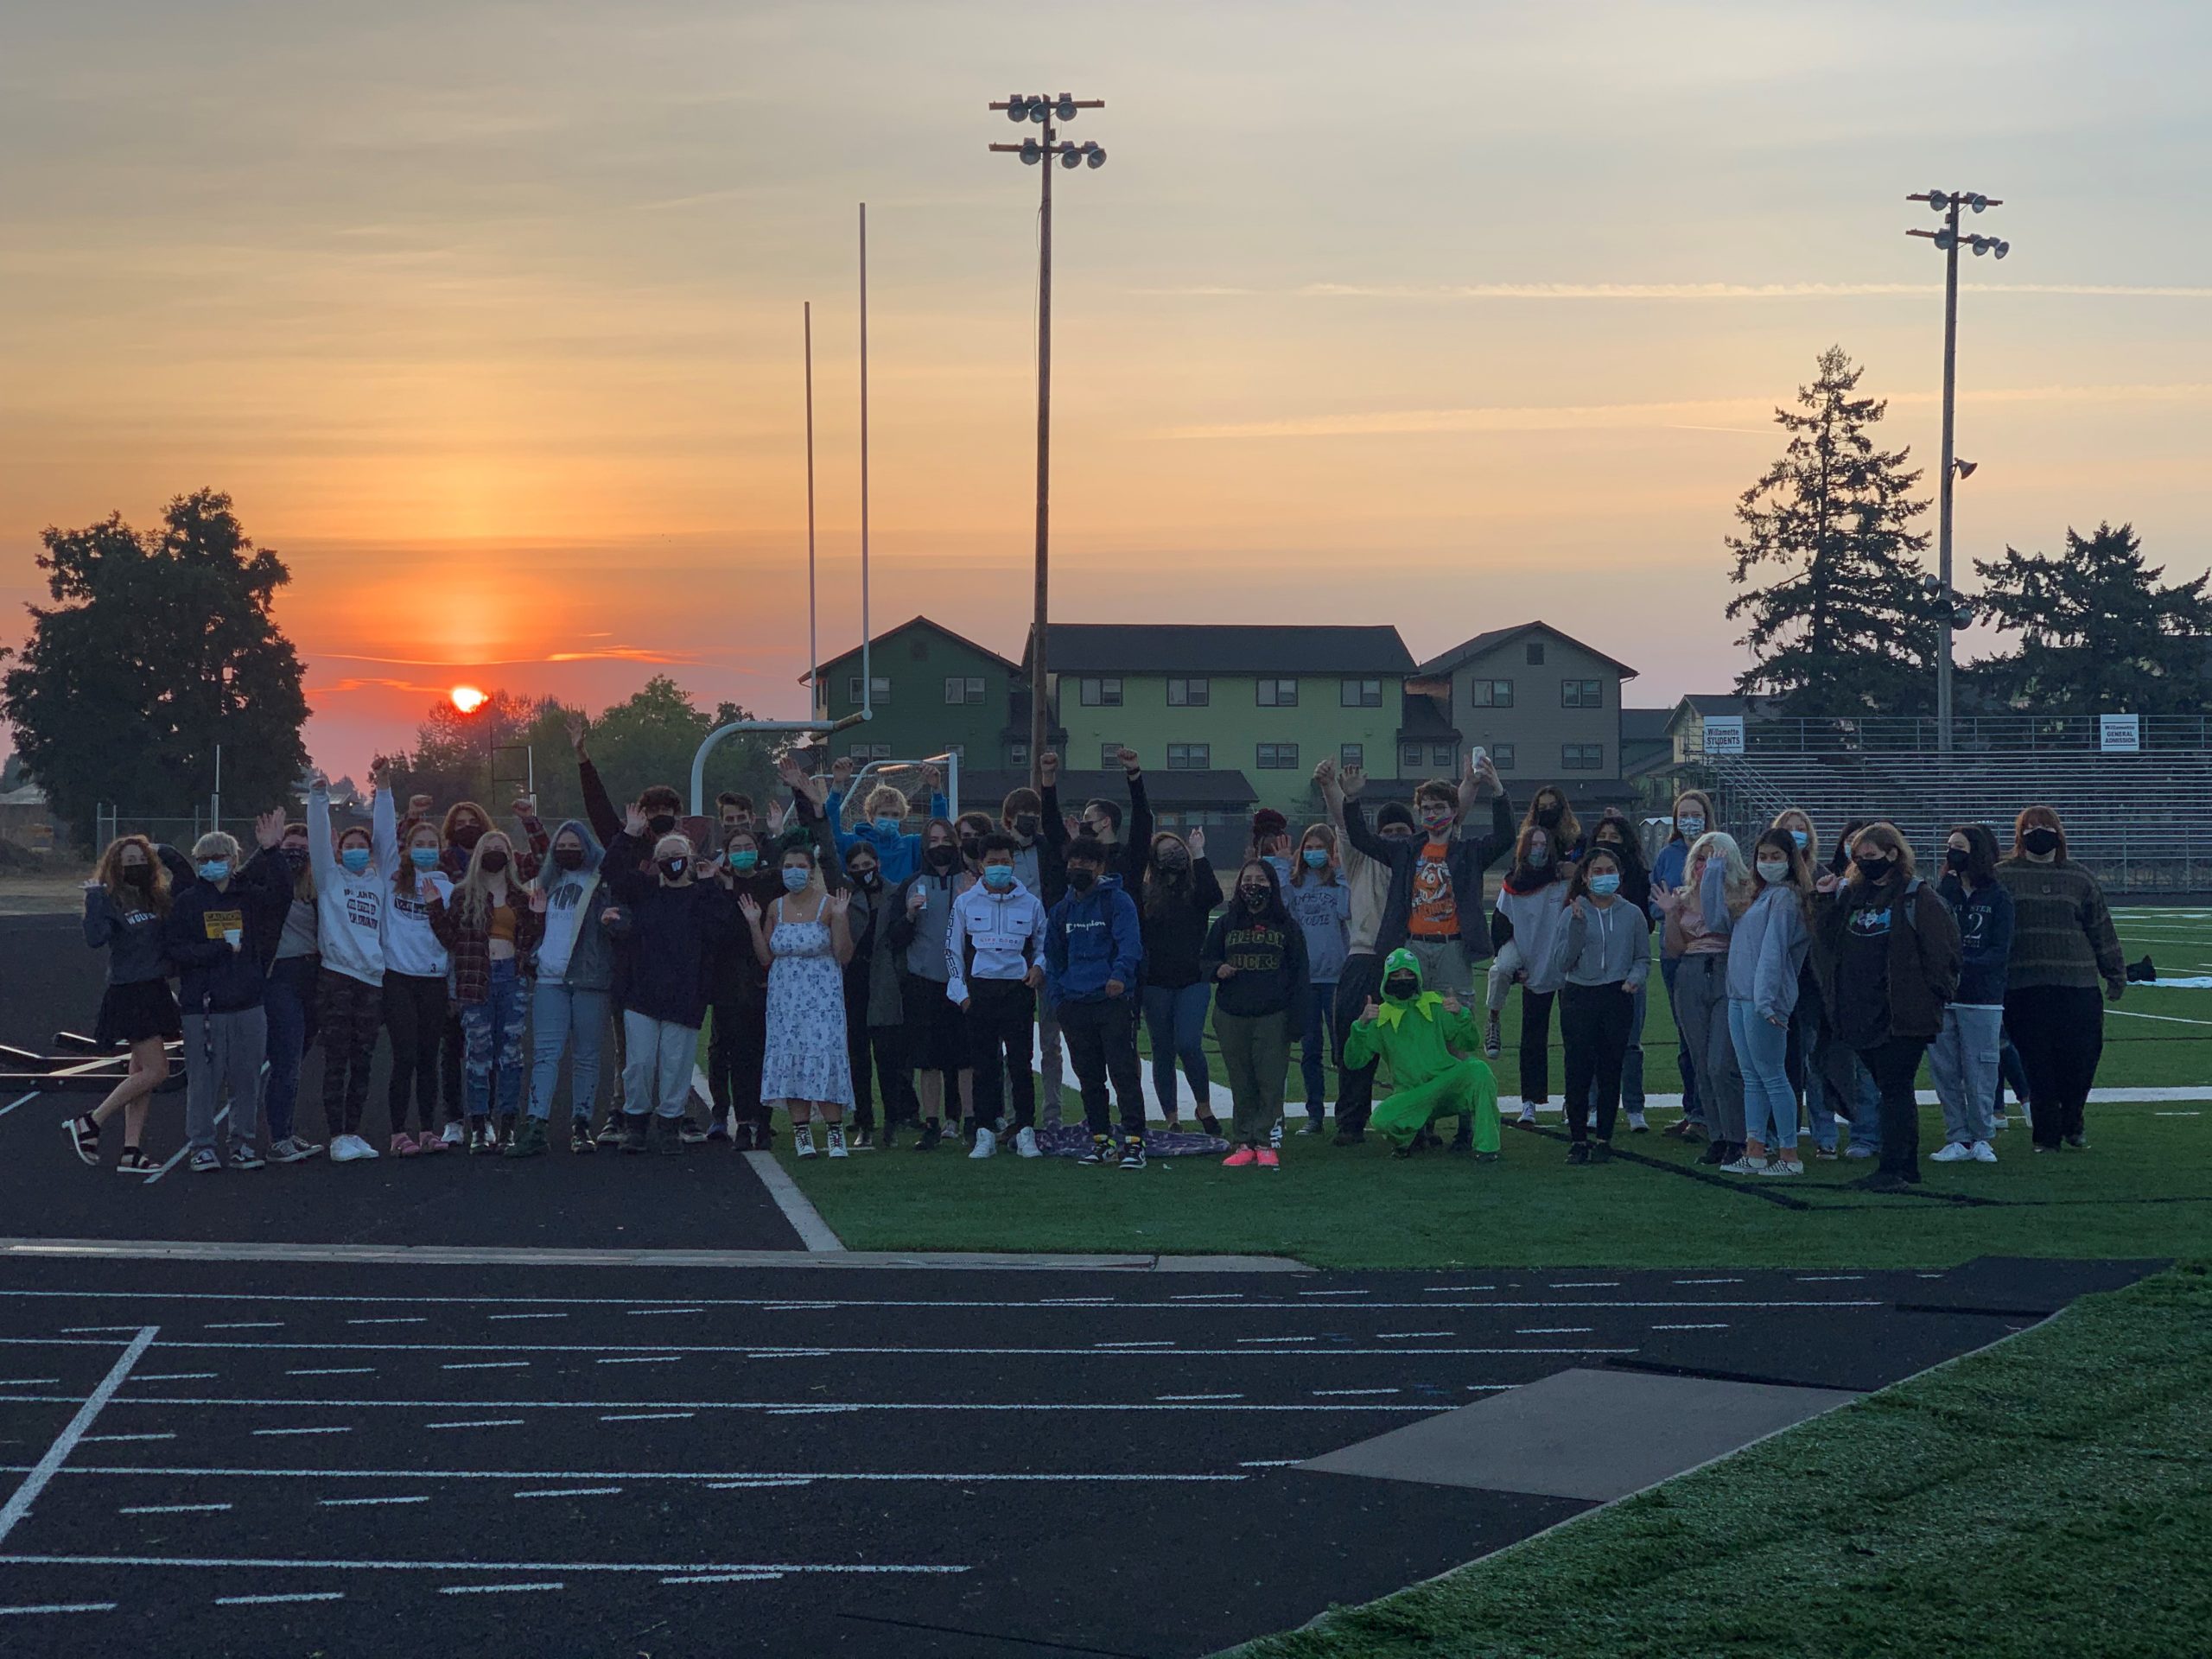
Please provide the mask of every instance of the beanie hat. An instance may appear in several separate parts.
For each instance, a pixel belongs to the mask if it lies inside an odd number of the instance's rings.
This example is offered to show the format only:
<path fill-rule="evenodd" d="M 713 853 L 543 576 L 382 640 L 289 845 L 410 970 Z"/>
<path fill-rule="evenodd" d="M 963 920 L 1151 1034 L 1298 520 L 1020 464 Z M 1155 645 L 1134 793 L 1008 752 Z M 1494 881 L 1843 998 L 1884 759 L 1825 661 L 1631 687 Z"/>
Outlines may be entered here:
<path fill-rule="evenodd" d="M 1287 833 L 1287 820 L 1281 811 L 1269 808 L 1262 808 L 1254 813 L 1251 822 L 1252 838 L 1257 842 Z"/>
<path fill-rule="evenodd" d="M 1401 802 L 1392 801 L 1382 805 L 1376 813 L 1376 823 L 1378 830 L 1401 825 L 1410 830 L 1415 827 L 1414 817 L 1409 808 Z"/>

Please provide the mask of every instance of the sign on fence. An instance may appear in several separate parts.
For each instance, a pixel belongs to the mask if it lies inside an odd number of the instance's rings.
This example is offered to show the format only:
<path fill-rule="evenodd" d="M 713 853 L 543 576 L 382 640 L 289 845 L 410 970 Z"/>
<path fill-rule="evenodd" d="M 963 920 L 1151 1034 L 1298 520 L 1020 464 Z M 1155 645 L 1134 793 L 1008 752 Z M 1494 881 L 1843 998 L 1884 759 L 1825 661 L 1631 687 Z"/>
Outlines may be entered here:
<path fill-rule="evenodd" d="M 1738 716 L 1707 716 L 1703 721 L 1704 753 L 1707 755 L 1742 755 L 1745 752 L 1745 717 Z"/>
<path fill-rule="evenodd" d="M 2136 753 L 2141 751 L 2140 716 L 2134 714 L 2100 715 L 2099 719 L 2100 747 L 2102 752 Z"/>

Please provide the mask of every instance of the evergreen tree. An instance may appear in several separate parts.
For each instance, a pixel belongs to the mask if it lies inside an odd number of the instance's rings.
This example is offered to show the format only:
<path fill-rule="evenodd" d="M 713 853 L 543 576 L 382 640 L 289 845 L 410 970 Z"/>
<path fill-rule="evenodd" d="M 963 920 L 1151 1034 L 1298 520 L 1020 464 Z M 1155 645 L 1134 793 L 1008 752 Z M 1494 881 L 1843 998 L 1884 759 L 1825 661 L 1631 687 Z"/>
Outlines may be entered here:
<path fill-rule="evenodd" d="M 0 713 L 14 726 L 24 766 L 45 789 L 56 813 L 89 839 L 99 805 L 151 816 L 188 816 L 213 791 L 216 746 L 221 745 L 226 812 L 242 816 L 291 800 L 307 763 L 301 732 L 308 714 L 297 654 L 273 621 L 271 601 L 289 574 L 274 551 L 252 546 L 223 493 L 203 490 L 169 502 L 160 531 L 134 531 L 116 514 L 84 530 L 42 531 L 51 608 L 32 606 L 33 634 L 0 683 Z"/>
<path fill-rule="evenodd" d="M 1726 539 L 1736 559 L 1731 580 L 1745 585 L 1775 566 L 1777 579 L 1732 600 L 1726 614 L 1748 620 L 1741 642 L 1753 653 L 1754 664 L 1738 677 L 1738 691 L 1782 698 L 1782 713 L 1809 716 L 1915 713 L 1931 705 L 1937 633 L 1918 586 L 1927 537 L 1910 527 L 1928 505 L 1910 493 L 1922 474 L 1905 469 L 1910 450 L 1882 451 L 1868 434 L 1885 413 L 1885 402 L 1856 395 L 1861 372 L 1838 346 L 1821 354 L 1815 383 L 1799 391 L 1797 411 L 1777 408 L 1775 419 L 1790 436 L 1784 453 L 1741 498 L 1736 512 L 1742 531 Z"/>
<path fill-rule="evenodd" d="M 2211 575 L 2174 586 L 2159 586 L 2164 568 L 2148 569 L 2132 525 L 2100 524 L 2094 536 L 2083 539 L 2069 526 L 2062 556 L 2024 555 L 2009 547 L 1999 559 L 1975 562 L 1986 586 L 1980 602 L 1999 631 L 2020 634 L 2018 651 L 1976 664 L 1976 674 L 2003 697 L 2055 713 L 2199 713 L 2212 690 L 2206 652 L 2212 643 L 2212 599 L 2205 593 Z"/>

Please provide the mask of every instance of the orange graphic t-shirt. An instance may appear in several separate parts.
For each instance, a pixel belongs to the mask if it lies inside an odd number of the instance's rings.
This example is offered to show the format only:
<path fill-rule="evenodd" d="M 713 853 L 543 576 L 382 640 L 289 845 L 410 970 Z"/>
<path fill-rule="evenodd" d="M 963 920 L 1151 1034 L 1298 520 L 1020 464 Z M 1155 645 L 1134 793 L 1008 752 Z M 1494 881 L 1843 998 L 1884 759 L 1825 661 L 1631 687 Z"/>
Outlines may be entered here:
<path fill-rule="evenodd" d="M 1415 939 L 1456 940 L 1459 933 L 1455 896 L 1447 861 L 1449 840 L 1430 840 L 1424 843 L 1415 866 L 1408 931 Z"/>

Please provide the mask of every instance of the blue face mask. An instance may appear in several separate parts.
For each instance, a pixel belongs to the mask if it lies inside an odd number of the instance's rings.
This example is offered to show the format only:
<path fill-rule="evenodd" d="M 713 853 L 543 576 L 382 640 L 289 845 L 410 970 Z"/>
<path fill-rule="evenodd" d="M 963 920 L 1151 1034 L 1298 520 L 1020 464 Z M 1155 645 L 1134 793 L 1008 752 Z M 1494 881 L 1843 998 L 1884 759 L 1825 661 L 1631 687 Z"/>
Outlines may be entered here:
<path fill-rule="evenodd" d="M 1693 840 L 1703 833 L 1706 826 L 1704 817 L 1697 815 L 1679 815 L 1675 820 L 1675 827 L 1685 838 Z"/>
<path fill-rule="evenodd" d="M 1014 872 L 1010 866 L 987 866 L 982 872 L 982 878 L 986 887 L 994 891 L 1004 891 L 1010 889 L 1014 879 Z"/>
<path fill-rule="evenodd" d="M 1591 874 L 1587 886 L 1592 893 L 1599 896 L 1611 897 L 1617 893 L 1620 886 L 1621 878 L 1618 873 L 1601 873 Z"/>
<path fill-rule="evenodd" d="M 803 890 L 808 886 L 812 872 L 804 867 L 787 867 L 782 870 L 782 880 L 786 891 L 795 893 Z"/>
<path fill-rule="evenodd" d="M 197 873 L 201 878 L 212 882 L 220 882 L 227 880 L 231 874 L 231 865 L 229 861 L 221 859 L 211 859 L 198 863 Z"/>
<path fill-rule="evenodd" d="M 753 871 L 757 866 L 759 856 L 756 850 L 733 850 L 728 855 L 728 865 L 734 871 L 742 873 Z"/>
<path fill-rule="evenodd" d="M 874 825 L 879 833 L 887 836 L 894 836 L 900 834 L 903 827 L 903 819 L 887 816 L 878 816 L 874 820 Z"/>
<path fill-rule="evenodd" d="M 1330 859 L 1326 849 L 1319 848 L 1307 848 L 1303 850 L 1303 860 L 1307 868 L 1318 870 L 1326 867 Z"/>
<path fill-rule="evenodd" d="M 1796 847 L 1801 850 L 1805 849 L 1808 844 L 1808 833 L 1801 830 L 1792 829 L 1789 833 Z"/>
<path fill-rule="evenodd" d="M 1541 868 L 1548 867 L 1552 862 L 1552 853 L 1548 847 L 1532 847 L 1528 851 L 1526 863 L 1530 868 Z"/>
<path fill-rule="evenodd" d="M 409 857 L 413 867 L 419 871 L 429 871 L 437 868 L 440 859 L 439 849 L 432 846 L 418 845 L 409 848 Z"/>
<path fill-rule="evenodd" d="M 340 855 L 340 862 L 347 873 L 357 875 L 364 874 L 369 867 L 371 857 L 369 849 L 357 846 L 344 849 Z"/>

